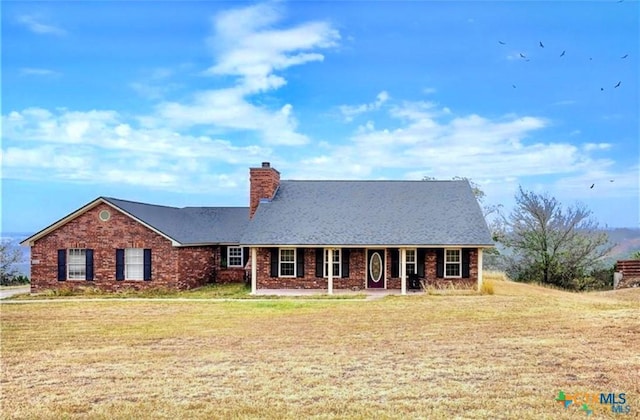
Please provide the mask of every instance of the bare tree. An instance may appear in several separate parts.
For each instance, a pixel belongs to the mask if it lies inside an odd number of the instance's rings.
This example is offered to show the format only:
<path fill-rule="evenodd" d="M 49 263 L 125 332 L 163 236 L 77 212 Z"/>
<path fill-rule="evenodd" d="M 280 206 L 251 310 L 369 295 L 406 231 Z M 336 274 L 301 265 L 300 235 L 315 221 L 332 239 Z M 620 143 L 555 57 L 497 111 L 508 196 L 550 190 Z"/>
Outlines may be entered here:
<path fill-rule="evenodd" d="M 0 279 L 3 283 L 19 274 L 16 264 L 22 263 L 23 257 L 20 249 L 14 245 L 13 245 L 11 241 L 3 240 L 0 243 Z"/>
<path fill-rule="evenodd" d="M 595 268 L 601 258 L 610 250 L 607 246 L 608 237 L 591 217 L 591 211 L 580 205 L 564 208 L 555 198 L 526 191 L 521 188 L 516 196 L 516 205 L 509 217 L 504 220 L 506 231 L 501 239 L 502 243 L 513 251 L 513 256 L 508 273 L 518 280 L 538 281 L 557 285 L 563 287 L 573 287 L 575 281 L 587 275 L 589 270 Z"/>

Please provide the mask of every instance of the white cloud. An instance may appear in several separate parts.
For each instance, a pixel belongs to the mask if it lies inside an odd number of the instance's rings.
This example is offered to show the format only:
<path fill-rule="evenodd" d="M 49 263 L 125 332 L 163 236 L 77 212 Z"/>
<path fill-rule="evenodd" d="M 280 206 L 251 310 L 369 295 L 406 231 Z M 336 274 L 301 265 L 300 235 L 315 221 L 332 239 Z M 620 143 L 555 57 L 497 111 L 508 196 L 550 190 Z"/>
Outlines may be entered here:
<path fill-rule="evenodd" d="M 173 82 L 184 71 L 194 72 L 193 67 L 159 68 L 148 70 L 141 80 L 130 84 L 131 89 L 156 102 L 150 115 L 125 115 L 113 110 L 81 110 L 30 108 L 15 110 L 2 116 L 3 137 L 2 160 L 4 178 L 30 180 L 45 179 L 103 184 L 116 183 L 181 192 L 204 192 L 245 187 L 246 168 L 273 155 L 272 148 L 259 145 L 299 145 L 308 143 L 309 139 L 298 131 L 293 104 L 288 102 L 268 107 L 259 95 L 278 89 L 288 82 L 280 71 L 308 63 L 321 61 L 325 58 L 318 50 L 336 46 L 340 34 L 326 22 L 308 22 L 286 27 L 281 24 L 282 13 L 276 4 L 262 4 L 229 11 L 217 15 L 213 21 L 213 34 L 209 42 L 216 61 L 205 73 L 206 78 L 223 76 L 220 88 L 197 91 L 182 102 L 165 100 L 166 94 L 183 86 Z M 63 35 L 67 32 L 35 17 L 24 15 L 18 21 L 35 33 Z M 49 69 L 23 68 L 21 74 L 37 76 L 54 75 Z M 227 133 L 241 133 L 243 140 L 236 144 L 224 138 Z M 193 133 L 216 133 L 216 137 Z M 227 76 L 234 78 L 229 84 Z"/>
<path fill-rule="evenodd" d="M 274 75 L 274 71 L 309 62 L 323 60 L 325 56 L 310 50 L 335 46 L 340 37 L 338 32 L 325 22 L 309 22 L 285 29 L 276 29 L 272 28 L 283 18 L 277 5 L 271 3 L 255 5 L 245 8 L 228 11 L 218 14 L 213 20 L 214 34 L 209 41 L 219 61 L 207 71 L 211 74 L 239 76 L 242 80 L 240 84 L 249 94 L 279 87 L 285 83 L 284 79 Z"/>
<path fill-rule="evenodd" d="M 583 145 L 583 148 L 586 152 L 598 150 L 607 150 L 611 148 L 611 144 L 607 143 L 587 143 Z"/>
<path fill-rule="evenodd" d="M 20 70 L 20 74 L 27 76 L 57 76 L 61 74 L 53 70 L 40 68 L 21 68 Z"/>
<path fill-rule="evenodd" d="M 178 191 L 197 192 L 214 190 L 222 187 L 214 174 L 219 165 L 241 165 L 246 167 L 271 155 L 271 150 L 256 145 L 237 146 L 226 140 L 183 134 L 160 127 L 145 127 L 137 126 L 115 111 L 92 111 L 82 112 L 63 110 L 50 111 L 36 108 L 14 111 L 2 118 L 4 146 L 2 152 L 3 177 L 7 178 L 36 180 L 40 179 L 67 180 L 96 183 L 120 183 Z M 222 185 L 239 185 L 226 179 Z"/>
<path fill-rule="evenodd" d="M 24 26 L 32 32 L 38 34 L 54 35 L 61 36 L 66 34 L 65 30 L 51 24 L 46 23 L 39 17 L 31 15 L 22 15 L 17 18 L 17 22 Z"/>
<path fill-rule="evenodd" d="M 186 102 L 162 102 L 156 106 L 157 118 L 156 124 L 163 123 L 173 127 L 210 126 L 218 130 L 232 130 L 253 131 L 267 144 L 299 145 L 308 143 L 309 139 L 298 131 L 292 104 L 286 104 L 279 109 L 272 109 L 254 100 L 256 95 L 278 89 L 286 84 L 287 80 L 276 72 L 290 67 L 324 59 L 324 56 L 313 50 L 335 46 L 340 34 L 325 22 L 308 22 L 289 28 L 278 29 L 274 27 L 282 20 L 282 15 L 277 5 L 269 3 L 256 5 L 220 13 L 213 19 L 214 33 L 209 42 L 218 61 L 204 73 L 210 76 L 237 76 L 234 86 L 197 92 Z"/>
<path fill-rule="evenodd" d="M 183 86 L 170 80 L 179 72 L 177 70 L 184 70 L 190 66 L 182 64 L 176 71 L 176 69 L 161 67 L 150 70 L 146 72 L 141 80 L 129 83 L 129 87 L 141 96 L 153 100 L 161 100 L 169 93 L 177 90 Z"/>
<path fill-rule="evenodd" d="M 306 157 L 299 169 L 293 168 L 292 178 L 301 177 L 307 178 L 324 177 L 350 179 L 369 176 L 373 173 L 395 172 L 408 179 L 420 179 L 425 176 L 447 179 L 457 176 L 488 180 L 498 186 L 503 182 L 515 185 L 515 180 L 533 176 L 574 176 L 593 167 L 606 167 L 612 163 L 602 159 L 594 159 L 589 153 L 594 149 L 603 150 L 607 147 L 603 144 L 580 147 L 567 143 L 536 140 L 536 133 L 550 125 L 549 121 L 541 117 L 512 115 L 494 120 L 475 114 L 465 115 L 452 115 L 451 111 L 445 112 L 428 102 L 406 102 L 389 106 L 389 114 L 401 123 L 393 128 L 379 128 L 372 121 L 358 128 L 344 145 L 332 148 L 333 152 L 322 151 L 321 159 Z"/>
<path fill-rule="evenodd" d="M 385 91 L 381 91 L 376 97 L 375 101 L 369 103 L 357 105 L 342 105 L 338 107 L 343 116 L 345 121 L 348 122 L 352 121 L 355 116 L 372 111 L 380 109 L 383 104 L 389 100 L 389 94 Z"/>

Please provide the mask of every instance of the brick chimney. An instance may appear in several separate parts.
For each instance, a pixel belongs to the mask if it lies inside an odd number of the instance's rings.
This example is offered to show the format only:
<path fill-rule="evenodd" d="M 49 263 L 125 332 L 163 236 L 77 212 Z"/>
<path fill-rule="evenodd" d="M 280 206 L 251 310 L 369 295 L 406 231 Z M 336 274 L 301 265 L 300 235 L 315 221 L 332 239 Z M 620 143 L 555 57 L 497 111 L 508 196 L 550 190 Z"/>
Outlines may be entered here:
<path fill-rule="evenodd" d="M 271 200 L 273 197 L 279 185 L 280 179 L 280 173 L 275 169 L 271 167 L 269 162 L 263 162 L 260 168 L 250 168 L 250 206 L 249 213 L 250 219 L 252 219 L 256 211 L 261 200 L 264 199 Z"/>

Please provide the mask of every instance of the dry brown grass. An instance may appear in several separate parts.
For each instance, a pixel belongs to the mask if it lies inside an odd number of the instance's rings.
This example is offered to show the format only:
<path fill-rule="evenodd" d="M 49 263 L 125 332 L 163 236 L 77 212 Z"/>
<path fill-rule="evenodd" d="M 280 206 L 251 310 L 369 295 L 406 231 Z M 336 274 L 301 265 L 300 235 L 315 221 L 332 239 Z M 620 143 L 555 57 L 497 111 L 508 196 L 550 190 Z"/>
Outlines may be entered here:
<path fill-rule="evenodd" d="M 580 418 L 585 416 L 575 406 L 565 410 L 554 399 L 560 389 L 569 392 L 625 392 L 634 416 L 640 411 L 640 319 L 639 290 L 610 293 L 579 294 L 495 280 L 495 295 L 394 297 L 373 301 L 271 301 L 217 302 L 135 301 L 18 303 L 1 305 L 2 416 L 8 418 L 369 418 Z M 614 417 L 602 407 L 594 407 L 597 417 Z"/>

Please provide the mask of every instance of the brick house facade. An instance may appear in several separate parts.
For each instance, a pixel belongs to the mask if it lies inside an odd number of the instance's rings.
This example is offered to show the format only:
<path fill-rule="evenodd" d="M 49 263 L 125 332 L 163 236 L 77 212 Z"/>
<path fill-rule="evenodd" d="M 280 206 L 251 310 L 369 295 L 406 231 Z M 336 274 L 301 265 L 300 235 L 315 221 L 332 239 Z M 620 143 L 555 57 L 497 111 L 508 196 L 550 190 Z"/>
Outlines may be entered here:
<path fill-rule="evenodd" d="M 154 288 L 189 289 L 213 282 L 240 282 L 250 280 L 252 290 L 292 288 L 325 290 L 380 288 L 405 290 L 424 284 L 478 287 L 482 280 L 482 249 L 494 246 L 478 204 L 467 181 L 281 181 L 279 172 L 265 162 L 259 167 L 249 169 L 249 207 L 197 207 L 175 208 L 101 197 L 23 241 L 32 248 L 31 275 L 32 293 L 57 288 L 93 287 L 108 291 Z"/>
<path fill-rule="evenodd" d="M 35 239 L 31 245 L 31 293 L 60 288 L 73 289 L 90 287 L 111 292 L 130 289 L 139 290 L 155 288 L 188 289 L 214 282 L 220 283 L 241 282 L 245 279 L 245 268 L 230 268 L 225 266 L 225 258 L 221 254 L 227 247 L 218 245 L 177 246 L 169 239 L 105 202 L 96 199 L 95 205 L 83 209 L 75 216 L 41 237 Z M 126 278 L 118 279 L 117 251 L 128 249 L 148 250 L 150 276 L 134 280 Z M 69 250 L 82 250 L 84 254 L 84 275 L 76 276 L 70 275 Z M 110 214 L 106 221 L 100 217 L 104 214 Z M 86 253 L 91 253 L 91 261 L 87 261 Z"/>

